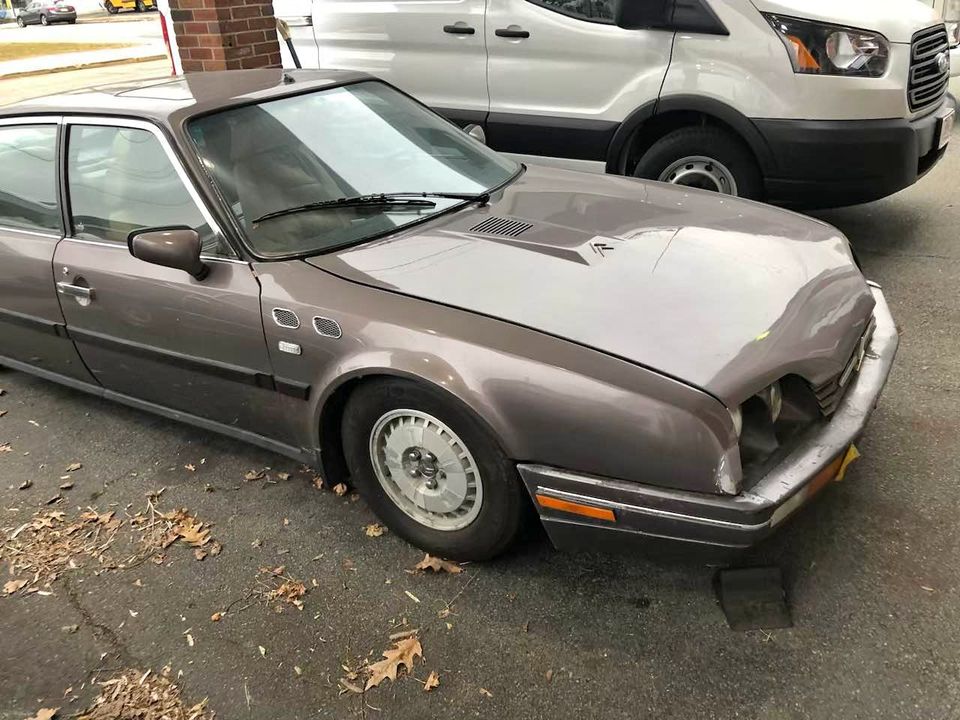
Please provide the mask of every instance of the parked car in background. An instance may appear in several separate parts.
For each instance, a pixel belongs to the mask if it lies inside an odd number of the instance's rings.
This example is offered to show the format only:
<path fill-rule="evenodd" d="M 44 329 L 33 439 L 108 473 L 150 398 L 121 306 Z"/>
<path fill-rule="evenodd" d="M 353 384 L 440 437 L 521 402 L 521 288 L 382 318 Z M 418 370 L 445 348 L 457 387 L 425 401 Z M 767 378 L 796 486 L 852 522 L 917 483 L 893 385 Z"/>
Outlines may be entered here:
<path fill-rule="evenodd" d="M 157 6 L 155 0 L 103 0 L 102 7 L 110 14 L 116 14 L 122 10 L 132 10 L 136 12 L 144 12 L 150 10 L 156 10 Z"/>
<path fill-rule="evenodd" d="M 21 28 L 32 24 L 48 25 L 55 23 L 67 23 L 72 24 L 76 23 L 77 15 L 74 6 L 59 2 L 32 2 L 20 11 L 17 17 L 17 23 Z"/>
<path fill-rule="evenodd" d="M 657 0 L 404 0 L 388 3 L 347 0 L 275 0 L 275 12 L 291 25 L 298 56 L 305 67 L 333 67 L 371 72 L 401 87 L 457 123 L 483 132 L 490 146 L 533 162 L 654 179 L 798 207 L 851 204 L 881 198 L 910 185 L 940 161 L 949 140 L 956 103 L 945 93 L 950 74 L 950 38 L 939 14 L 916 0 Z"/>
<path fill-rule="evenodd" d="M 496 153 L 405 94 L 366 75 L 334 71 L 250 70 L 165 78 L 35 100 L 0 111 L 0 364 L 244 440 L 322 467 L 329 483 L 350 478 L 391 530 L 431 553 L 462 559 L 491 558 L 514 540 L 532 503 L 558 547 L 600 547 L 668 540 L 689 548 L 742 549 L 766 536 L 831 480 L 842 476 L 890 371 L 899 338 L 882 292 L 859 271 L 845 237 L 825 223 L 759 204 L 659 183 L 522 165 Z"/>

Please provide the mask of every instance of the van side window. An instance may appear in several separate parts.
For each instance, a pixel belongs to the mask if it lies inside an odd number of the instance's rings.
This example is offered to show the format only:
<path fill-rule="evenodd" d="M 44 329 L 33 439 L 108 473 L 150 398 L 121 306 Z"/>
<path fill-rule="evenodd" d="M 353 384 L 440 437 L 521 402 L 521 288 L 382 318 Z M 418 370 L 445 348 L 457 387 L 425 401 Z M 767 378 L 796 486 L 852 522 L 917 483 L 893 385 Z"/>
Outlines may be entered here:
<path fill-rule="evenodd" d="M 59 233 L 61 224 L 56 181 L 56 157 L 57 125 L 35 126 L 0 126 L 0 222 L 0 226 L 36 231 Z"/>
<path fill-rule="evenodd" d="M 614 24 L 614 0 L 527 0 L 532 3 L 553 11 L 578 19 L 597 23 Z"/>

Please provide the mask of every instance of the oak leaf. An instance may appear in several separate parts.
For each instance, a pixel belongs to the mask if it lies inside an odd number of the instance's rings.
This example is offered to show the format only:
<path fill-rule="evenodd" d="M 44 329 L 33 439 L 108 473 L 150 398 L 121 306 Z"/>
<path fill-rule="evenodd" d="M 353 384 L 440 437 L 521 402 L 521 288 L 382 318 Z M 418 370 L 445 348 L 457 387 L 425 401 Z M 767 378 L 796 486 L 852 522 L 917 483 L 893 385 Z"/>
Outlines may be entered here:
<path fill-rule="evenodd" d="M 367 525 L 364 529 L 366 536 L 374 538 L 382 536 L 384 534 L 385 530 L 384 526 L 383 526 L 378 523 L 374 523 Z"/>
<path fill-rule="evenodd" d="M 452 574 L 458 574 L 464 571 L 462 567 L 453 562 L 436 557 L 426 553 L 424 557 L 415 567 L 416 570 L 424 571 L 429 569 L 435 572 L 446 572 Z"/>
<path fill-rule="evenodd" d="M 422 646 L 417 636 L 412 636 L 395 642 L 394 647 L 383 652 L 384 659 L 369 665 L 367 669 L 370 674 L 365 686 L 365 691 L 377 686 L 385 679 L 396 681 L 398 670 L 403 666 L 409 673 L 413 668 L 417 656 L 422 657 Z"/>
<path fill-rule="evenodd" d="M 204 523 L 200 522 L 198 523 L 191 520 L 183 524 L 178 526 L 174 529 L 177 535 L 186 543 L 195 547 L 201 547 L 209 541 L 210 530 L 203 527 Z"/>
<path fill-rule="evenodd" d="M 348 486 L 344 483 L 339 483 L 332 488 L 332 489 L 335 494 L 339 497 L 346 495 L 348 491 Z"/>

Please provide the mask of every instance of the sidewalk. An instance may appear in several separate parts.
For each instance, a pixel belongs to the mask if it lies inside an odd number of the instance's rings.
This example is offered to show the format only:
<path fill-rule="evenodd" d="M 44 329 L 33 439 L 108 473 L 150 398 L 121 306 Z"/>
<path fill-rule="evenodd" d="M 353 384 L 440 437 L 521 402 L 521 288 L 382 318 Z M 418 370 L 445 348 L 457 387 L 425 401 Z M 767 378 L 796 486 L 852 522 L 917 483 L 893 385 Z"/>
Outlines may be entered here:
<path fill-rule="evenodd" d="M 50 74 L 0 80 L 0 106 L 17 102 L 30 98 L 67 91 L 88 86 L 115 83 L 141 78 L 162 77 L 170 74 L 171 69 L 169 59 L 123 63 L 109 66 L 53 73 Z"/>
<path fill-rule="evenodd" d="M 65 53 L 39 56 L 0 63 L 0 79 L 53 72 L 107 64 L 162 59 L 166 57 L 166 48 L 161 44 L 99 50 L 71 53 Z"/>

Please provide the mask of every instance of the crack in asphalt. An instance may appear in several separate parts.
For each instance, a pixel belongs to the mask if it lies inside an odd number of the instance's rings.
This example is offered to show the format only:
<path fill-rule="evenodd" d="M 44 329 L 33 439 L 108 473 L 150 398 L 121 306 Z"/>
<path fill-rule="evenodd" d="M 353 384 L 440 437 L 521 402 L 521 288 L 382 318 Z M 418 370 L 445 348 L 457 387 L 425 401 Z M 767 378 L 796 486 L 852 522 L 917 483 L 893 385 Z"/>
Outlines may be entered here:
<path fill-rule="evenodd" d="M 115 654 L 117 658 L 123 661 L 125 665 L 132 667 L 140 667 L 140 661 L 127 647 L 114 630 L 106 625 L 97 621 L 86 607 L 81 603 L 79 594 L 68 578 L 64 577 L 62 580 L 67 600 L 80 616 L 84 625 L 88 626 L 96 639 L 107 644 Z"/>

